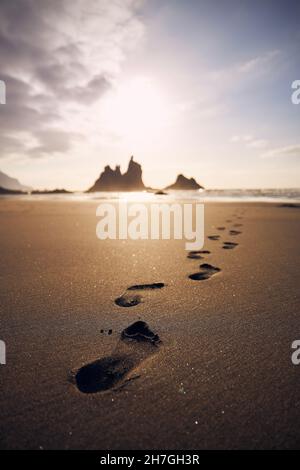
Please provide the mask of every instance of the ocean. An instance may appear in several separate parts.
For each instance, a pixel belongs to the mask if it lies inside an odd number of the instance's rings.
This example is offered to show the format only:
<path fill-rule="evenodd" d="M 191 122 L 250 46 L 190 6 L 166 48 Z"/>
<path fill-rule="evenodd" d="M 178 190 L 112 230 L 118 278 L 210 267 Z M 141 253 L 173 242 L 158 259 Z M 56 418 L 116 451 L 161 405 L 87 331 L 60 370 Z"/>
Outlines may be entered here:
<path fill-rule="evenodd" d="M 71 194 L 60 194 L 20 195 L 6 195 L 0 197 L 7 198 L 15 198 L 35 200 L 63 200 L 82 201 L 101 200 L 112 201 L 122 199 L 129 201 L 151 202 L 152 201 L 163 201 L 167 202 L 179 200 L 194 200 L 200 202 L 247 202 L 292 203 L 300 203 L 300 188 L 290 188 L 286 189 L 210 189 L 195 191 L 167 191 L 165 195 L 157 195 L 153 192 L 148 191 L 140 192 L 131 192 L 127 193 L 121 192 L 97 192 L 93 193 L 75 192 Z"/>

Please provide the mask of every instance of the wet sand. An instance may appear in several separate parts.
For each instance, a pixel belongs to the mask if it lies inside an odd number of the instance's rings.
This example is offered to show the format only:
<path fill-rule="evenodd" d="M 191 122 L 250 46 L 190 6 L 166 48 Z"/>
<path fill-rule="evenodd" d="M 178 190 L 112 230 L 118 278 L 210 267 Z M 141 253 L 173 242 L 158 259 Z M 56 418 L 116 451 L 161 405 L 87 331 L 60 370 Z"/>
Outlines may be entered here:
<path fill-rule="evenodd" d="M 291 363 L 291 342 L 300 338 L 299 257 L 300 209 L 276 204 L 248 203 L 208 203 L 205 207 L 205 244 L 201 252 L 186 252 L 183 241 L 101 241 L 96 238 L 96 202 L 22 201 L 13 198 L 0 200 L 1 278 L 0 290 L 1 300 L 0 339 L 7 343 L 7 364 L 0 367 L 0 448 L 5 449 L 19 448 L 26 449 L 147 449 L 300 448 L 300 368 Z"/>

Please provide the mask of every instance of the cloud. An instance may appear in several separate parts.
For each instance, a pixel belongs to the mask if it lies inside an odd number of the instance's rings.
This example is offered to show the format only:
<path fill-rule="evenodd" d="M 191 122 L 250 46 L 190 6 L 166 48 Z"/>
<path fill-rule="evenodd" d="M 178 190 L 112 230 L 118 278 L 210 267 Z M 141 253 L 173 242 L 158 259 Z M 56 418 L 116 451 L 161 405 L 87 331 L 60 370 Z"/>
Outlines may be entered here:
<path fill-rule="evenodd" d="M 80 139 L 81 138 L 80 134 L 73 134 L 68 132 L 64 132 L 58 129 L 52 129 L 50 130 L 40 131 L 37 136 L 38 138 L 39 144 L 34 147 L 30 148 L 27 153 L 31 156 L 36 157 L 41 157 L 46 155 L 64 152 L 68 151 L 70 147 L 70 142 L 76 139 Z"/>
<path fill-rule="evenodd" d="M 280 57 L 281 51 L 277 49 L 268 51 L 260 55 L 249 58 L 241 62 L 234 63 L 223 69 L 214 71 L 211 75 L 211 79 L 216 82 L 222 83 L 222 89 L 232 87 L 243 86 L 248 83 L 248 81 L 252 82 L 265 75 L 271 72 L 276 64 L 276 60 Z"/>
<path fill-rule="evenodd" d="M 294 157 L 300 157 L 300 144 L 295 144 L 297 145 L 290 145 L 288 146 L 275 148 L 268 151 L 261 155 L 263 159 L 264 158 L 283 157 L 289 156 Z"/>
<path fill-rule="evenodd" d="M 258 149 L 266 148 L 268 144 L 268 141 L 264 139 L 252 139 L 248 144 L 247 143 L 248 147 Z"/>
<path fill-rule="evenodd" d="M 251 135 L 235 135 L 231 137 L 230 142 L 235 143 L 241 143 L 245 145 L 245 146 L 249 148 L 260 149 L 266 148 L 268 145 L 268 141 L 264 139 L 258 139 L 254 137 Z"/>
<path fill-rule="evenodd" d="M 279 56 L 280 52 L 279 50 L 271 50 L 273 51 L 268 51 L 267 53 L 257 56 L 243 63 L 237 65 L 236 70 L 240 72 L 241 73 L 249 73 L 254 71 L 263 70 L 265 71 L 267 66 L 268 68 L 273 63 L 275 58 Z"/>
<path fill-rule="evenodd" d="M 88 126 L 84 121 L 92 104 L 97 103 L 114 84 L 121 71 L 123 63 L 127 55 L 142 39 L 144 32 L 144 26 L 137 14 L 142 2 L 138 0 L 56 0 L 42 2 L 38 0 L 0 0 L 0 48 L 1 78 L 6 83 L 6 105 L 0 106 L 0 134 L 1 144 L 0 157 L 15 154 L 34 156 L 43 156 L 66 151 L 72 147 L 79 135 L 89 138 Z"/>

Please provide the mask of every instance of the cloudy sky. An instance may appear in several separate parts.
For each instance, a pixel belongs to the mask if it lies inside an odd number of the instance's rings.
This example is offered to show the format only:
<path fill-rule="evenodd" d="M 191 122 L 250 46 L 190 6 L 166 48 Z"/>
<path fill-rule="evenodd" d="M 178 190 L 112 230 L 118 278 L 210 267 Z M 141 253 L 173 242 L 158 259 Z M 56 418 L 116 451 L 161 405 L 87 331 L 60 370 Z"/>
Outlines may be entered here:
<path fill-rule="evenodd" d="M 145 184 L 162 187 L 170 183 L 179 172 L 196 177 L 205 187 L 300 187 L 300 106 L 291 103 L 292 82 L 300 77 L 300 2 L 291 0 L 80 0 L 0 0 L 0 79 L 6 83 L 6 105 L 0 105 L 0 169 L 26 184 L 40 188 L 64 187 L 70 189 L 85 189 L 92 184 L 105 164 L 120 164 L 124 170 L 131 153 L 143 164 Z"/>

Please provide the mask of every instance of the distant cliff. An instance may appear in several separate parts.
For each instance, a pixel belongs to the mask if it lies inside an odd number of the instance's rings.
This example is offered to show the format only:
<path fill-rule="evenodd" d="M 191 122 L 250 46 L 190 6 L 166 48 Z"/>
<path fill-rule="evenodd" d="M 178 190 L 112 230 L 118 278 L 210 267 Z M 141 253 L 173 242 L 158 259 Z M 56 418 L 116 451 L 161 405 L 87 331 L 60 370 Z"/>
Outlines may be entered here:
<path fill-rule="evenodd" d="M 22 184 L 16 179 L 11 177 L 4 173 L 0 171 L 0 186 L 4 189 L 6 189 L 14 191 L 22 191 L 27 192 L 33 189 L 29 187 Z"/>
<path fill-rule="evenodd" d="M 187 178 L 183 175 L 181 174 L 179 175 L 178 175 L 175 183 L 165 188 L 167 190 L 192 190 L 205 189 L 201 185 L 197 183 L 197 181 L 193 178 Z"/>
<path fill-rule="evenodd" d="M 107 191 L 140 191 L 146 189 L 142 180 L 142 168 L 140 164 L 134 161 L 132 156 L 129 163 L 127 171 L 123 175 L 120 170 L 120 166 L 116 166 L 115 170 L 109 166 L 105 166 L 104 170 L 91 188 L 86 192 Z"/>

